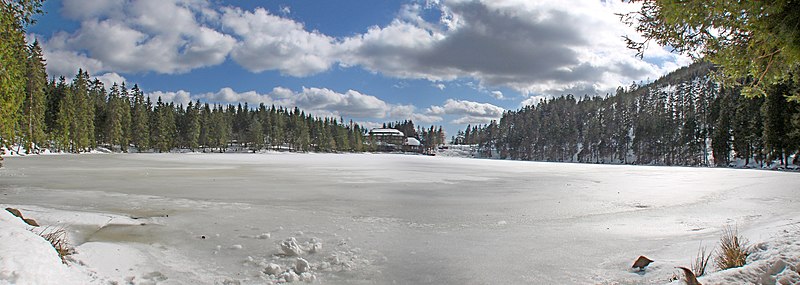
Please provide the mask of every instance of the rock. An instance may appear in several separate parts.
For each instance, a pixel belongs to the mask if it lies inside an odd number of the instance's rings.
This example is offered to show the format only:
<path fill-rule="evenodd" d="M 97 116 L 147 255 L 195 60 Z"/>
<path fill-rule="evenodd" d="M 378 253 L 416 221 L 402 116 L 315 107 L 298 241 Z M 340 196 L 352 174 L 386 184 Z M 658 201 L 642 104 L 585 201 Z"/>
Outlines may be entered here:
<path fill-rule="evenodd" d="M 684 282 L 688 285 L 701 285 L 703 284 L 699 283 L 695 275 L 690 269 L 683 267 L 677 267 L 682 270 L 685 276 Z"/>
<path fill-rule="evenodd" d="M 283 271 L 280 265 L 274 263 L 271 263 L 267 264 L 264 270 L 265 273 L 269 275 L 277 275 L 281 273 Z"/>
<path fill-rule="evenodd" d="M 644 256 L 639 256 L 632 266 L 632 268 L 638 269 L 640 270 L 644 270 L 649 264 L 653 262 L 653 260 L 651 260 L 648 258 Z"/>
<path fill-rule="evenodd" d="M 29 218 L 23 218 L 23 221 L 29 225 L 32 226 L 37 227 L 41 226 L 34 220 Z"/>
<path fill-rule="evenodd" d="M 12 208 L 8 207 L 10 208 L 6 208 L 6 211 L 10 212 L 13 215 L 20 218 L 24 218 L 23 217 L 21 213 L 18 209 Z"/>
<path fill-rule="evenodd" d="M 286 240 L 281 243 L 280 246 L 285 255 L 290 256 L 299 256 L 304 253 L 302 249 L 299 245 L 294 237 L 291 238 Z"/>
<path fill-rule="evenodd" d="M 239 244 L 234 244 L 229 247 L 229 249 L 236 250 L 243 249 L 243 246 Z"/>
<path fill-rule="evenodd" d="M 309 271 L 310 267 L 308 261 L 302 258 L 297 258 L 295 265 L 295 272 L 300 273 L 304 273 Z"/>

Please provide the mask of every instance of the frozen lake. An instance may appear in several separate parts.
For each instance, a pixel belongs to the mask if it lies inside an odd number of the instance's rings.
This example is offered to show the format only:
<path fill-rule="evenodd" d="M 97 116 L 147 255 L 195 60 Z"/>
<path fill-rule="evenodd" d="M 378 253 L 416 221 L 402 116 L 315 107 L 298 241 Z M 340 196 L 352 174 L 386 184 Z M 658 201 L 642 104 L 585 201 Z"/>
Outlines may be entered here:
<path fill-rule="evenodd" d="M 290 237 L 308 246 L 318 242 L 323 246 L 316 252 L 301 255 L 310 262 L 319 284 L 667 284 L 676 266 L 688 266 L 700 244 L 714 245 L 724 224 L 735 224 L 752 241 L 764 240 L 788 226 L 796 226 L 800 219 L 800 174 L 773 171 L 545 163 L 417 156 L 361 154 L 99 154 L 42 156 L 6 158 L 6 168 L 0 170 L 0 204 L 20 206 L 47 221 L 47 209 L 124 215 L 143 221 L 144 225 L 82 226 L 53 218 L 70 229 L 81 260 L 81 247 L 97 249 L 118 243 L 138 257 L 119 272 L 119 279 L 129 276 L 175 284 L 239 281 L 244 284 L 264 283 L 264 263 L 292 266 L 296 258 L 282 255 L 279 244 Z M 629 266 L 641 254 L 656 260 L 645 274 L 631 272 Z M 112 264 L 91 264 L 92 257 L 84 256 L 86 264 L 101 269 Z"/>

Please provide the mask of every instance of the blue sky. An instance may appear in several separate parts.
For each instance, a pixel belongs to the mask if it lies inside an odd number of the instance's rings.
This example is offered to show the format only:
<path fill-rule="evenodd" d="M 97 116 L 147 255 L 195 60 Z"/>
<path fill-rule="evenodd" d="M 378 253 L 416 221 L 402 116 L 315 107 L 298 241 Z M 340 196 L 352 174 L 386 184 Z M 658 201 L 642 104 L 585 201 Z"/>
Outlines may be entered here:
<path fill-rule="evenodd" d="M 518 0 L 496 1 L 435 0 L 373 1 L 310 1 L 90 0 L 50 0 L 45 3 L 45 15 L 39 17 L 37 24 L 28 28 L 29 39 L 38 38 L 44 49 L 50 75 L 71 77 L 81 67 L 108 84 L 125 81 L 129 87 L 136 83 L 151 97 L 182 103 L 197 100 L 214 103 L 248 102 L 251 106 L 262 103 L 301 108 L 315 115 L 341 117 L 375 127 L 384 122 L 411 119 L 418 125 L 443 125 L 450 136 L 467 124 L 482 124 L 499 118 L 504 110 L 513 110 L 542 98 L 565 94 L 584 95 L 603 95 L 631 82 L 653 79 L 690 62 L 686 58 L 675 55 L 658 46 L 651 46 L 642 60 L 624 46 L 622 35 L 636 36 L 632 29 L 621 24 L 613 13 L 635 10 L 635 6 L 614 1 L 587 0 L 575 1 L 542 1 Z"/>

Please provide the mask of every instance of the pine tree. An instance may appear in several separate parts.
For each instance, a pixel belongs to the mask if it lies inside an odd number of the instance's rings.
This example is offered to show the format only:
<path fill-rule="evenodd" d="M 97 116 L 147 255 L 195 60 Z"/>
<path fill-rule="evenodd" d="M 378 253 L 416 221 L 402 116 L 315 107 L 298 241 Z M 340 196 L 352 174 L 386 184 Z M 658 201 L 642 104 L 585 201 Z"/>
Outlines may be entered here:
<path fill-rule="evenodd" d="M 56 117 L 54 136 L 54 140 L 56 144 L 56 149 L 62 151 L 70 152 L 75 151 L 71 142 L 72 133 L 71 134 L 75 111 L 75 107 L 73 103 L 73 93 L 72 88 L 65 87 L 59 92 L 60 98 L 58 105 L 59 107 Z"/>
<path fill-rule="evenodd" d="M 105 125 L 107 118 L 107 95 L 104 84 L 99 79 L 95 78 L 90 84 L 89 92 L 93 102 L 95 111 L 94 122 L 93 121 L 95 132 L 95 141 L 102 144 L 109 143 L 105 136 Z"/>
<path fill-rule="evenodd" d="M 200 125 L 200 132 L 198 138 L 198 142 L 201 147 L 205 148 L 210 146 L 210 135 L 212 132 L 211 127 L 212 129 L 211 118 L 211 110 L 208 104 L 206 102 L 200 111 L 200 119 L 199 117 Z"/>
<path fill-rule="evenodd" d="M 123 114 L 125 107 L 122 101 L 120 87 L 118 84 L 114 83 L 111 88 L 108 95 L 107 109 L 107 113 L 105 127 L 105 138 L 113 150 L 118 145 L 121 151 L 125 151 L 126 146 L 124 138 L 123 121 Z"/>
<path fill-rule="evenodd" d="M 270 133 L 271 145 L 275 148 L 279 148 L 283 146 L 286 141 L 285 137 L 286 133 L 285 131 L 287 118 L 286 113 L 284 109 L 276 109 L 274 105 L 270 110 L 271 121 L 273 122 Z"/>
<path fill-rule="evenodd" d="M 17 139 L 15 132 L 18 127 L 22 112 L 20 112 L 26 97 L 26 67 L 28 60 L 24 26 L 34 22 L 32 16 L 41 12 L 41 1 L 37 0 L 4 2 L 0 6 L 0 62 L 2 66 L 0 70 L 0 146 L 10 147 Z"/>
<path fill-rule="evenodd" d="M 230 130 L 231 128 L 226 118 L 225 112 L 222 106 L 216 106 L 211 113 L 208 124 L 210 125 L 209 128 L 208 138 L 209 142 L 209 147 L 218 148 L 219 152 L 224 152 L 226 148 L 230 135 Z"/>
<path fill-rule="evenodd" d="M 95 146 L 95 136 L 94 121 L 95 117 L 94 110 L 94 103 L 89 93 L 89 73 L 80 69 L 71 87 L 73 95 L 73 99 L 72 103 L 75 107 L 74 117 L 71 121 L 71 127 L 70 136 L 76 152 L 85 151 Z"/>
<path fill-rule="evenodd" d="M 170 104 L 165 104 L 159 96 L 154 110 L 151 128 L 151 140 L 155 148 L 160 152 L 168 152 L 174 145 L 174 139 L 177 133 L 175 125 L 174 106 Z"/>
<path fill-rule="evenodd" d="M 736 101 L 736 109 L 733 118 L 733 147 L 737 157 L 745 160 L 745 165 L 749 165 L 751 160 L 755 158 L 758 160 L 761 154 L 759 150 L 763 149 L 763 143 L 762 139 L 763 129 L 763 119 L 761 115 L 761 107 L 764 101 L 764 97 L 748 98 L 739 94 Z"/>
<path fill-rule="evenodd" d="M 254 153 L 264 148 L 265 138 L 263 132 L 263 126 L 258 118 L 250 118 L 250 124 L 247 129 L 247 140 L 249 143 L 249 147 Z"/>
<path fill-rule="evenodd" d="M 732 114 L 735 110 L 732 102 L 733 96 L 730 91 L 726 91 L 716 100 L 717 110 L 716 120 L 714 124 L 714 130 L 712 136 L 712 151 L 715 163 L 718 166 L 726 166 L 730 161 L 730 153 L 732 149 L 731 145 L 732 129 Z"/>
<path fill-rule="evenodd" d="M 185 114 L 185 138 L 186 146 L 192 150 L 198 148 L 201 129 L 200 112 L 200 105 L 199 100 L 196 104 L 188 103 Z"/>
<path fill-rule="evenodd" d="M 769 154 L 768 159 L 778 159 L 782 165 L 787 165 L 787 159 L 796 149 L 798 142 L 791 139 L 790 135 L 792 131 L 791 119 L 797 110 L 796 103 L 788 102 L 785 98 L 792 89 L 791 83 L 783 82 L 784 83 L 774 84 L 767 89 L 768 94 L 762 108 L 762 113 L 764 118 L 763 133 L 763 138 L 767 153 Z"/>
<path fill-rule="evenodd" d="M 43 57 L 41 48 L 37 40 L 29 47 L 26 74 L 27 75 L 26 96 L 23 109 L 24 115 L 23 121 L 27 147 L 27 152 L 35 152 L 33 144 L 40 145 L 45 142 L 45 123 L 46 101 L 45 91 L 47 87 L 47 80 L 45 70 L 45 63 Z"/>
<path fill-rule="evenodd" d="M 133 97 L 133 104 L 131 112 L 131 143 L 136 147 L 139 152 L 149 149 L 151 147 L 150 140 L 150 128 L 149 130 L 150 111 L 142 91 L 139 88 L 137 84 L 130 90 Z"/>

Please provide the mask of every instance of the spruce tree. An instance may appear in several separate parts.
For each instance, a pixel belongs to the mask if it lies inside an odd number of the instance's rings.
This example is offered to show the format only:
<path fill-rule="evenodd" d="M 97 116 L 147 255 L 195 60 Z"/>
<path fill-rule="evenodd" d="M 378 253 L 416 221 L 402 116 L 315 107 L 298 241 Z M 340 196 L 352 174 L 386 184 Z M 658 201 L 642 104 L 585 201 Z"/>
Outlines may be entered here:
<path fill-rule="evenodd" d="M 787 82 L 771 85 L 767 90 L 768 94 L 762 108 L 762 113 L 764 118 L 763 131 L 763 138 L 767 153 L 769 154 L 768 159 L 778 159 L 782 165 L 787 165 L 787 159 L 789 155 L 793 154 L 796 149 L 798 142 L 792 140 L 790 135 L 792 131 L 791 119 L 797 110 L 796 103 L 792 102 L 788 102 L 785 98 L 793 87 Z"/>
<path fill-rule="evenodd" d="M 29 47 L 26 74 L 27 75 L 26 94 L 23 110 L 24 114 L 23 124 L 24 124 L 23 130 L 25 134 L 25 139 L 28 153 L 35 152 L 34 145 L 41 145 L 46 141 L 45 132 L 45 124 L 46 98 L 45 93 L 47 86 L 47 80 L 45 70 L 45 64 L 41 48 L 37 40 Z"/>
<path fill-rule="evenodd" d="M 247 140 L 249 144 L 249 147 L 254 153 L 260 150 L 264 147 L 265 140 L 263 132 L 263 126 L 258 118 L 250 118 L 250 124 L 247 129 Z"/>
<path fill-rule="evenodd" d="M 94 110 L 94 103 L 89 93 L 89 75 L 87 71 L 80 70 L 75 78 L 71 87 L 72 91 L 73 99 L 72 103 L 75 108 L 74 117 L 71 121 L 71 127 L 70 136 L 76 152 L 89 150 L 95 146 L 95 136 L 94 121 L 95 117 Z"/>
<path fill-rule="evenodd" d="M 75 151 L 71 142 L 72 133 L 71 135 L 75 111 L 75 106 L 73 102 L 73 93 L 72 88 L 65 87 L 60 93 L 60 99 L 58 104 L 59 108 L 56 117 L 54 136 L 54 140 L 56 144 L 56 149 L 60 151 L 70 152 Z"/>
<path fill-rule="evenodd" d="M 138 85 L 135 85 L 131 90 L 131 94 L 133 97 L 133 104 L 131 112 L 131 143 L 136 147 L 139 152 L 149 149 L 151 147 L 150 140 L 149 118 L 150 112 L 146 103 L 143 92 L 139 89 Z"/>
<path fill-rule="evenodd" d="M 107 117 L 107 95 L 104 84 L 99 79 L 95 78 L 90 84 L 89 92 L 94 105 L 95 114 L 94 119 L 95 141 L 102 144 L 107 144 L 108 142 L 105 136 L 105 125 Z"/>
<path fill-rule="evenodd" d="M 105 137 L 111 148 L 114 149 L 119 145 L 120 151 L 125 151 L 126 147 L 124 139 L 123 120 L 123 109 L 125 108 L 121 96 L 120 86 L 118 84 L 114 83 L 110 89 L 108 96 L 106 121 L 105 126 Z"/>
<path fill-rule="evenodd" d="M 199 146 L 199 141 L 201 129 L 200 105 L 199 102 L 193 105 L 190 101 L 186 108 L 185 117 L 185 138 L 186 146 L 193 151 Z"/>

